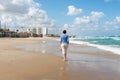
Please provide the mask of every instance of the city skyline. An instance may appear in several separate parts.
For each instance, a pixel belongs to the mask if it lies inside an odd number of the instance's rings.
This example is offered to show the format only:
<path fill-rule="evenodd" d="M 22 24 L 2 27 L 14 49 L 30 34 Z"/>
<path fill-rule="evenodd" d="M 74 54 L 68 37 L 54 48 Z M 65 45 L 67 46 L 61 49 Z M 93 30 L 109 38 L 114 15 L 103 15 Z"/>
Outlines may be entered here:
<path fill-rule="evenodd" d="M 0 13 L 1 27 L 5 27 L 5 23 L 7 23 L 7 28 L 13 29 L 16 28 L 21 28 L 21 25 L 23 28 L 36 27 L 42 27 L 44 26 L 50 29 L 52 34 L 52 32 L 55 32 L 59 34 L 61 33 L 61 30 L 66 29 L 70 35 L 87 36 L 103 36 L 120 35 L 119 33 L 120 31 L 120 11 L 116 8 L 120 7 L 120 0 L 92 0 L 94 1 L 86 0 L 50 0 L 52 1 L 46 0 L 3 0 L 5 1 L 0 1 Z"/>

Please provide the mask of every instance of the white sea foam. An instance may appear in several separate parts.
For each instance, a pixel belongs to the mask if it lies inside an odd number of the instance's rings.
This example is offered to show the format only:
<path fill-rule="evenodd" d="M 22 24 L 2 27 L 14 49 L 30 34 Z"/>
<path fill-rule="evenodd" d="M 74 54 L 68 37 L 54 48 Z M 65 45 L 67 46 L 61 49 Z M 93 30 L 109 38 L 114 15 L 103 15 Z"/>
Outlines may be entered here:
<path fill-rule="evenodd" d="M 104 45 L 92 44 L 87 42 L 77 41 L 70 41 L 70 43 L 79 44 L 83 44 L 89 46 L 93 46 L 103 50 L 109 51 L 113 53 L 118 54 L 120 55 L 120 48 L 109 46 Z"/>
<path fill-rule="evenodd" d="M 117 41 L 119 40 L 120 42 L 120 37 L 110 37 L 114 40 L 118 40 Z"/>

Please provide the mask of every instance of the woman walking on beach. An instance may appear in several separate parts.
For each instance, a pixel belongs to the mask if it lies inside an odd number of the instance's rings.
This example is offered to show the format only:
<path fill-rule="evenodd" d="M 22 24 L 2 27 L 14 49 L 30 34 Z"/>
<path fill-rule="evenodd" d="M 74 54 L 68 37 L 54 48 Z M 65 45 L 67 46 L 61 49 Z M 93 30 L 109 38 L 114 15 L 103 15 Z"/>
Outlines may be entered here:
<path fill-rule="evenodd" d="M 67 50 L 69 42 L 69 37 L 66 33 L 68 32 L 65 30 L 63 30 L 63 35 L 61 37 L 60 42 L 61 46 L 64 59 L 64 61 L 66 61 L 67 55 Z"/>

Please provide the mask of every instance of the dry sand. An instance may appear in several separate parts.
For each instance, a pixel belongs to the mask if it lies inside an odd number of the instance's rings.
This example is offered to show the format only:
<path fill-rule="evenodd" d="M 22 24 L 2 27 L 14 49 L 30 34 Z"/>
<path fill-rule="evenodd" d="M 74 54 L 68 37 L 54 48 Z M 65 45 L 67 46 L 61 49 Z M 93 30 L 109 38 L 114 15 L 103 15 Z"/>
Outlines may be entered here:
<path fill-rule="evenodd" d="M 0 41 L 0 80 L 120 80 L 120 55 L 117 55 L 110 52 L 101 50 L 94 47 L 83 45 L 70 44 L 68 49 L 67 62 L 62 61 L 62 56 L 61 52 L 59 48 L 59 42 L 52 39 L 48 39 L 46 38 L 42 39 L 38 38 L 1 38 Z M 22 48 L 15 48 L 15 46 L 22 46 Z M 44 50 L 44 53 L 41 51 Z"/>
<path fill-rule="evenodd" d="M 37 40 L 32 39 L 18 38 L 0 38 L 0 80 L 38 80 L 41 76 L 46 75 L 57 70 L 63 65 L 63 61 L 61 61 L 61 59 L 54 56 L 49 55 L 45 54 L 41 54 L 38 52 L 26 51 L 18 49 L 15 49 L 14 46 L 21 45 L 33 44 L 37 44 L 38 42 L 41 43 Z"/>

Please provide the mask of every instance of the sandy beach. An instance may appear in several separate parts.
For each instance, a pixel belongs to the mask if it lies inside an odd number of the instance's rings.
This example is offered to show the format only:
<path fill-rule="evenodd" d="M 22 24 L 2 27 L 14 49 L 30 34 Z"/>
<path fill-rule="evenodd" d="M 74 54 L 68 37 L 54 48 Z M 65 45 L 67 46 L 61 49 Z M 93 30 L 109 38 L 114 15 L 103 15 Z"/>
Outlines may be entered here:
<path fill-rule="evenodd" d="M 54 56 L 43 54 L 38 53 L 40 52 L 31 51 L 27 51 L 14 48 L 14 46 L 20 45 L 35 44 L 39 42 L 39 41 L 34 40 L 30 39 L 10 38 L 1 38 L 0 41 L 1 42 L 0 45 L 0 80 L 37 80 L 44 75 L 48 74 L 55 71 L 59 69 L 59 67 L 63 65 L 63 63 L 60 58 L 58 58 Z"/>
<path fill-rule="evenodd" d="M 110 52 L 98 49 L 97 48 L 85 45 L 79 45 L 70 43 L 68 50 L 67 60 L 69 61 L 65 62 L 62 60 L 62 56 L 59 42 L 53 39 L 45 38 L 1 38 L 0 41 L 0 80 L 120 80 L 120 55 L 117 55 Z"/>

